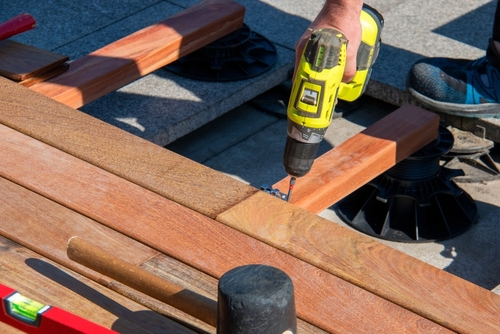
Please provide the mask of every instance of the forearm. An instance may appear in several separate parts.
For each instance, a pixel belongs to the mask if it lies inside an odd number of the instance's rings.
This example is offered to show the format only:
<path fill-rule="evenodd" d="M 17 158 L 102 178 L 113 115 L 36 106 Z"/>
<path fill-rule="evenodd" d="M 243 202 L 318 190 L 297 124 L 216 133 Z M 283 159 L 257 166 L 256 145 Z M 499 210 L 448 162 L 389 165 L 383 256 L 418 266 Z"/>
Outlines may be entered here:
<path fill-rule="evenodd" d="M 333 11 L 340 10 L 340 12 L 346 11 L 357 11 L 357 12 L 361 11 L 364 1 L 362 0 L 326 0 L 323 6 L 324 9 L 327 10 Z"/>
<path fill-rule="evenodd" d="M 343 28 L 340 26 L 353 22 L 353 20 L 359 20 L 359 16 L 362 9 L 363 4 L 363 0 L 326 0 L 321 10 L 318 14 L 316 18 L 312 23 L 311 26 L 316 27 L 320 27 L 323 25 L 329 26 L 333 26 L 337 28 Z"/>
<path fill-rule="evenodd" d="M 322 28 L 334 28 L 340 31 L 345 35 L 349 42 L 347 56 L 347 63 L 344 75 L 344 81 L 350 81 L 356 72 L 356 54 L 361 38 L 361 30 L 360 15 L 363 5 L 363 0 L 326 0 L 321 10 L 309 26 L 310 30 L 305 32 L 303 36 L 300 38 L 296 47 L 297 57 L 299 57 L 301 53 L 306 40 L 311 30 Z"/>

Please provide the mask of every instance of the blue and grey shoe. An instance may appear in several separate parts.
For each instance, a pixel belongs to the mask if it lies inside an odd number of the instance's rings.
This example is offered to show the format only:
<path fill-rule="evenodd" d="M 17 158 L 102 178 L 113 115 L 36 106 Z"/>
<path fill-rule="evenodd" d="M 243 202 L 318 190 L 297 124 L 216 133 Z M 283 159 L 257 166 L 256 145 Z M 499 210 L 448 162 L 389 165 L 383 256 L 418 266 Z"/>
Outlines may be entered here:
<path fill-rule="evenodd" d="M 441 58 L 426 58 L 414 63 L 408 74 L 406 84 L 408 92 L 420 103 L 432 110 L 453 115 L 478 118 L 495 117 L 500 117 L 500 70 L 490 64 L 487 59 L 483 57 L 474 61 L 461 59 Z"/>

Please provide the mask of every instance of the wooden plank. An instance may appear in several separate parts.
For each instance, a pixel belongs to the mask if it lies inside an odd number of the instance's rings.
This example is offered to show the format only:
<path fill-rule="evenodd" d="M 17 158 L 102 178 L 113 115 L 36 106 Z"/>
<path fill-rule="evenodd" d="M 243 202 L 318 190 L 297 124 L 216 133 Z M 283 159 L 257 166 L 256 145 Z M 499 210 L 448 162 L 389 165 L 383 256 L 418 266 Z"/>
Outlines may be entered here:
<path fill-rule="evenodd" d="M 41 141 L 149 189 L 185 206 L 213 218 L 258 190 L 252 187 L 133 135 L 83 113 L 75 110 L 0 77 L 0 122 Z"/>
<path fill-rule="evenodd" d="M 42 257 L 7 239 L 0 237 L 0 266 L 2 273 L 0 277 L 0 282 L 16 290 L 23 295 L 44 304 L 57 306 L 77 315 L 90 320 L 96 323 L 119 332 L 134 333 L 156 333 L 160 332 L 175 333 L 193 333 L 192 331 L 102 286 Z"/>
<path fill-rule="evenodd" d="M 372 292 L 403 307 L 459 333 L 493 333 L 500 332 L 500 296 L 469 282 L 384 245 L 366 236 L 343 227 L 267 194 L 262 192 L 256 194 L 219 216 L 217 220 L 293 255 L 364 289 Z"/>
<path fill-rule="evenodd" d="M 37 253 L 109 288 L 161 314 L 169 317 L 186 326 L 206 332 L 215 332 L 215 328 L 204 323 L 170 306 L 166 305 L 110 279 L 72 261 L 66 255 L 67 240 L 74 236 L 83 236 L 90 239 L 100 247 L 116 254 L 137 266 L 146 264 L 160 253 L 69 209 L 47 199 L 5 179 L 0 177 L 0 222 L 0 234 Z M 161 260 L 169 263 L 169 270 L 180 272 L 189 273 L 182 278 L 178 277 L 173 281 L 189 290 L 193 284 L 198 284 L 203 281 L 196 270 L 162 255 Z M 191 277 L 196 277 L 196 283 L 191 282 Z"/>
<path fill-rule="evenodd" d="M 177 308 L 211 325 L 215 328 L 217 320 L 217 284 L 215 279 L 211 278 L 214 282 L 211 296 L 205 296 L 193 290 L 184 288 L 183 285 L 174 283 L 169 279 L 165 279 L 142 268 L 146 265 L 136 266 L 132 265 L 116 256 L 106 252 L 92 244 L 81 238 L 73 237 L 68 241 L 68 256 L 72 259 L 93 269 L 114 278 L 130 287 L 135 286 L 137 290 L 141 291 L 158 300 L 166 300 L 166 303 L 173 305 Z M 147 267 L 157 272 L 163 269 L 162 273 L 165 273 L 165 266 L 162 266 L 169 257 L 163 257 L 148 261 Z M 319 329 L 304 322 L 299 320 L 297 325 L 300 333 L 317 333 L 324 332 Z M 191 276 L 194 272 L 199 280 L 206 282 L 209 277 L 191 269 L 183 272 L 181 280 L 183 284 L 186 276 Z M 179 269 L 178 263 L 173 269 Z M 168 277 L 172 277 L 172 273 L 168 273 Z M 155 265 L 151 266 L 153 260 Z"/>
<path fill-rule="evenodd" d="M 46 257 L 56 261 L 66 267 L 83 274 L 104 285 L 111 281 L 105 276 L 99 275 L 83 266 L 78 265 L 66 256 L 66 246 L 69 239 L 74 236 L 84 236 L 92 240 L 96 244 L 111 252 L 120 253 L 122 258 L 136 265 L 140 265 L 155 256 L 158 252 L 92 220 L 34 193 L 3 178 L 0 178 L 0 215 L 1 219 L 0 234 Z"/>
<path fill-rule="evenodd" d="M 21 81 L 29 79 L 33 77 L 39 77 L 48 72 L 58 69 L 66 70 L 68 68 L 62 65 L 70 59 L 66 56 L 43 50 L 27 45 L 12 40 L 0 41 L 0 57 L 1 61 L 0 66 L 0 75 L 16 81 Z"/>
<path fill-rule="evenodd" d="M 290 202 L 314 213 L 319 213 L 370 181 L 416 151 L 437 138 L 439 125 L 439 115 L 408 104 L 396 110 L 387 116 L 318 158 L 314 163 L 310 172 L 303 177 L 297 179 Z M 287 177 L 272 186 L 284 192 L 289 187 L 290 178 Z"/>
<path fill-rule="evenodd" d="M 152 26 L 147 27 L 72 62 L 69 70 L 63 74 L 30 87 L 33 90 L 74 108 L 78 108 L 145 75 L 174 61 L 185 55 L 206 45 L 240 28 L 243 23 L 245 8 L 233 0 L 205 0 Z"/>
<path fill-rule="evenodd" d="M 25 80 L 19 82 L 19 85 L 20 84 L 26 87 L 29 87 L 37 83 L 47 80 L 60 74 L 68 70 L 69 66 L 69 62 L 64 64 L 54 69 L 43 73 L 39 75 L 31 77 Z"/>
<path fill-rule="evenodd" d="M 0 322 L 0 333 L 5 334 L 22 334 L 26 332 L 22 331 L 21 331 L 15 328 L 4 323 Z"/>
<path fill-rule="evenodd" d="M 215 327 L 217 324 L 217 302 L 186 289 L 182 286 L 163 279 L 127 261 L 123 260 L 118 256 L 101 248 L 81 237 L 75 236 L 68 241 L 67 252 L 68 257 L 74 261 L 116 280 L 141 292 L 166 303 Z"/>
<path fill-rule="evenodd" d="M 286 272 L 294 283 L 298 316 L 303 320 L 329 332 L 410 332 L 414 333 L 447 332 L 445 329 L 386 300 L 342 280 L 290 255 L 213 220 L 145 189 L 6 127 L 0 126 L 0 153 L 4 158 L 0 160 L 0 175 L 84 215 L 135 239 L 217 278 L 232 268 L 246 264 L 259 263 L 274 266 Z M 390 322 L 387 318 L 387 314 L 392 314 Z"/>
<path fill-rule="evenodd" d="M 181 284 L 188 289 L 208 298 L 215 300 L 218 298 L 218 280 L 199 271 L 195 271 L 190 267 L 162 254 L 160 254 L 140 265 L 141 267 L 154 274 L 173 283 Z M 325 334 L 328 333 L 300 319 L 297 320 L 298 333 L 305 334 Z M 191 279 L 186 279 L 187 276 Z"/>

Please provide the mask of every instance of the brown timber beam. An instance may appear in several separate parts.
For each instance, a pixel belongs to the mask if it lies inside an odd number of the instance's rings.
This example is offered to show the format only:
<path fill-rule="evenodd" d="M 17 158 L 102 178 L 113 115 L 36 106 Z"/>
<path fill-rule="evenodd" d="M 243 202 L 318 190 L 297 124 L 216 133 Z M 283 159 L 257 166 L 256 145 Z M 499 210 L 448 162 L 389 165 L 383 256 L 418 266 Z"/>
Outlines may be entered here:
<path fill-rule="evenodd" d="M 240 28 L 243 23 L 245 8 L 233 0 L 205 0 L 189 8 L 154 25 L 145 28 L 106 46 L 72 62 L 69 69 L 64 73 L 46 81 L 32 85 L 30 89 L 74 108 L 78 108 L 170 63 Z"/>
<path fill-rule="evenodd" d="M 411 105 L 405 105 L 321 156 L 314 163 L 310 172 L 303 177 L 297 179 L 290 202 L 313 213 L 318 213 L 324 210 L 395 165 L 399 162 L 437 138 L 439 125 L 439 116 L 435 114 Z M 289 176 L 273 185 L 273 188 L 284 190 L 288 189 Z"/>

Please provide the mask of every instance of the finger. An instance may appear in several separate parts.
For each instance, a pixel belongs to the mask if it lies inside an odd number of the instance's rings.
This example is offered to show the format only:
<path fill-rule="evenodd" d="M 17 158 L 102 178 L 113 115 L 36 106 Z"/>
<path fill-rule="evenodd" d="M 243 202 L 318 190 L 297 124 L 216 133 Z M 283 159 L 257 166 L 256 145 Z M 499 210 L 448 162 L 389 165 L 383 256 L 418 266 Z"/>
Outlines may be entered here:
<path fill-rule="evenodd" d="M 344 73 L 342 81 L 347 83 L 351 81 L 354 77 L 356 73 L 357 68 L 356 63 L 357 48 L 353 47 L 350 47 L 348 43 L 347 59 L 346 62 L 346 66 L 344 70 Z"/>

